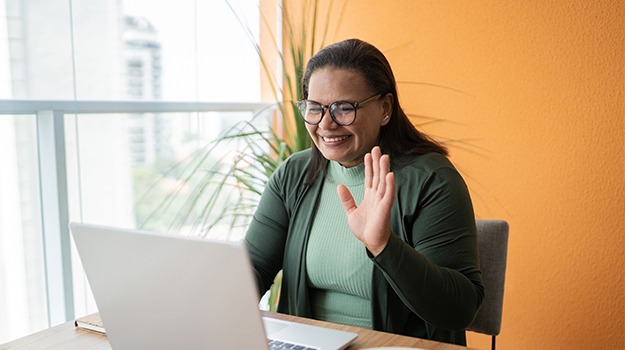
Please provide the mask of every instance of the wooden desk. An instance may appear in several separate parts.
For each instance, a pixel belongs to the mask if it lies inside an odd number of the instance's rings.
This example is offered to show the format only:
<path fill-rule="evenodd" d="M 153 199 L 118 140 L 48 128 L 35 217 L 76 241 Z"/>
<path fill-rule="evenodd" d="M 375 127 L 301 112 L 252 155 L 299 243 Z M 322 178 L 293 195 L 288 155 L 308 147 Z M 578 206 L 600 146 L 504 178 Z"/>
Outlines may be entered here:
<path fill-rule="evenodd" d="M 105 335 L 76 328 L 72 321 L 45 330 L 5 344 L 0 345 L 1 350 L 51 349 L 66 350 L 111 350 L 111 347 Z M 347 350 L 365 349 L 375 347 L 410 347 L 437 350 L 459 350 L 468 348 L 416 338 L 403 336 L 356 327 L 330 323 L 304 318 L 275 313 L 264 312 L 264 316 L 293 321 L 353 332 L 359 335 Z"/>

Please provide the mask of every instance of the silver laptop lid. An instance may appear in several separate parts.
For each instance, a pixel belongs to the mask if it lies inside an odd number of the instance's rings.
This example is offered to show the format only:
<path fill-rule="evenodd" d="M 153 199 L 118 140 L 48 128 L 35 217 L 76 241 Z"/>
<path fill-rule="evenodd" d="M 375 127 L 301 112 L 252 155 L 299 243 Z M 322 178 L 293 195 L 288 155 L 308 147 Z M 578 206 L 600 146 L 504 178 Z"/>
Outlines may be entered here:
<path fill-rule="evenodd" d="M 266 349 L 267 343 L 260 314 L 257 291 L 245 247 L 239 243 L 207 240 L 180 236 L 166 235 L 85 224 L 71 223 L 70 228 L 111 344 L 114 349 Z"/>

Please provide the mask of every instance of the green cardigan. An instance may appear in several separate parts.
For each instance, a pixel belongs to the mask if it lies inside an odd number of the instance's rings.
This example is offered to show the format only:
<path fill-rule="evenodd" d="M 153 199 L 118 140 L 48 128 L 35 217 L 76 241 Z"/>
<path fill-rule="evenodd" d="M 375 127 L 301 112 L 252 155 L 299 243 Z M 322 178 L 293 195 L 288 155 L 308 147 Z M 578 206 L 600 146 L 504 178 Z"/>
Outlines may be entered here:
<path fill-rule="evenodd" d="M 475 219 L 469 194 L 464 181 L 448 159 L 435 153 L 410 157 L 391 155 L 391 167 L 395 177 L 397 196 L 391 212 L 392 235 L 384 251 L 375 257 L 368 253 L 374 264 L 372 279 L 372 329 L 463 345 L 466 344 L 465 329 L 473 320 L 482 301 L 484 293 L 478 261 Z M 304 183 L 311 151 L 307 150 L 292 155 L 272 175 L 264 191 L 245 238 L 261 296 L 269 289 L 277 272 L 283 268 L 283 277 L 278 312 L 311 318 L 305 262 L 306 248 L 316 205 L 324 179 L 320 178 L 310 186 Z"/>

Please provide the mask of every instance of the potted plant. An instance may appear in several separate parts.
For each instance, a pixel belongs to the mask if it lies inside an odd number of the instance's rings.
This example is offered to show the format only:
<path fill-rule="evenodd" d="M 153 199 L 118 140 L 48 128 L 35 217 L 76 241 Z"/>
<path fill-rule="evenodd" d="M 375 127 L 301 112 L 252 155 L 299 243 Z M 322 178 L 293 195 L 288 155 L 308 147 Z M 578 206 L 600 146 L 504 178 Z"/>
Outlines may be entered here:
<path fill-rule="evenodd" d="M 226 239 L 240 239 L 252 216 L 266 183 L 271 175 L 282 162 L 292 154 L 310 147 L 310 139 L 303 121 L 299 117 L 295 102 L 301 98 L 301 80 L 307 59 L 324 46 L 329 27 L 332 5 L 332 0 L 328 5 L 328 11 L 321 14 L 319 0 L 304 1 L 296 14 L 286 3 L 282 4 L 282 26 L 285 50 L 280 52 L 278 42 L 283 39 L 272 35 L 272 47 L 262 47 L 254 40 L 250 29 L 229 2 L 225 0 L 245 30 L 246 29 L 258 55 L 275 100 L 268 109 L 260 112 L 250 120 L 243 121 L 234 125 L 215 141 L 198 150 L 166 171 L 157 181 L 144 191 L 138 202 L 155 202 L 148 212 L 143 213 L 137 224 L 143 229 L 156 228 L 167 231 L 205 237 L 210 236 L 212 231 L 227 231 L 232 234 Z M 164 182 L 176 183 L 167 194 L 156 199 L 156 188 Z M 278 275 L 270 296 L 270 309 L 274 308 L 278 299 L 280 276 Z M 279 60 L 278 74 L 274 74 L 268 58 L 277 53 Z M 265 17 L 261 14 L 262 24 L 269 26 Z M 263 127 L 269 114 L 270 118 L 268 128 Z M 342 16 L 342 10 L 335 15 Z"/>

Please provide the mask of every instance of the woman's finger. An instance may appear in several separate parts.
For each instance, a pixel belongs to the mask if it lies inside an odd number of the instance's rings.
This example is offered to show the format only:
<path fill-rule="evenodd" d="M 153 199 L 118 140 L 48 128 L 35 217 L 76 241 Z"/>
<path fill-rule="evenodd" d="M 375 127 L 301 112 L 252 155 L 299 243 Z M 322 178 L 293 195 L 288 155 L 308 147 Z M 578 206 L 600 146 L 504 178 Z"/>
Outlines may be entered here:
<path fill-rule="evenodd" d="M 365 170 L 365 181 L 364 186 L 365 184 L 365 189 L 370 188 L 371 188 L 372 184 L 373 173 L 372 166 L 372 158 L 370 153 L 367 153 L 364 158 Z"/>
<path fill-rule="evenodd" d="M 388 172 L 385 176 L 386 180 L 386 189 L 382 200 L 385 206 L 389 208 L 392 206 L 395 198 L 395 182 L 394 175 L 392 172 Z"/>
<path fill-rule="evenodd" d="M 372 188 L 376 190 L 379 188 L 380 176 L 380 158 L 381 154 L 380 150 L 378 146 L 374 146 L 371 152 L 372 164 L 373 175 L 372 182 Z"/>
<path fill-rule="evenodd" d="M 355 203 L 354 199 L 351 193 L 347 187 L 343 185 L 338 185 L 337 188 L 337 193 L 340 201 L 344 210 L 347 215 L 352 211 L 356 209 L 357 207 Z"/>
<path fill-rule="evenodd" d="M 379 167 L 379 183 L 377 191 L 380 196 L 384 196 L 384 194 L 386 191 L 386 177 L 390 170 L 389 159 L 388 155 L 383 155 L 380 157 L 378 169 Z"/>

